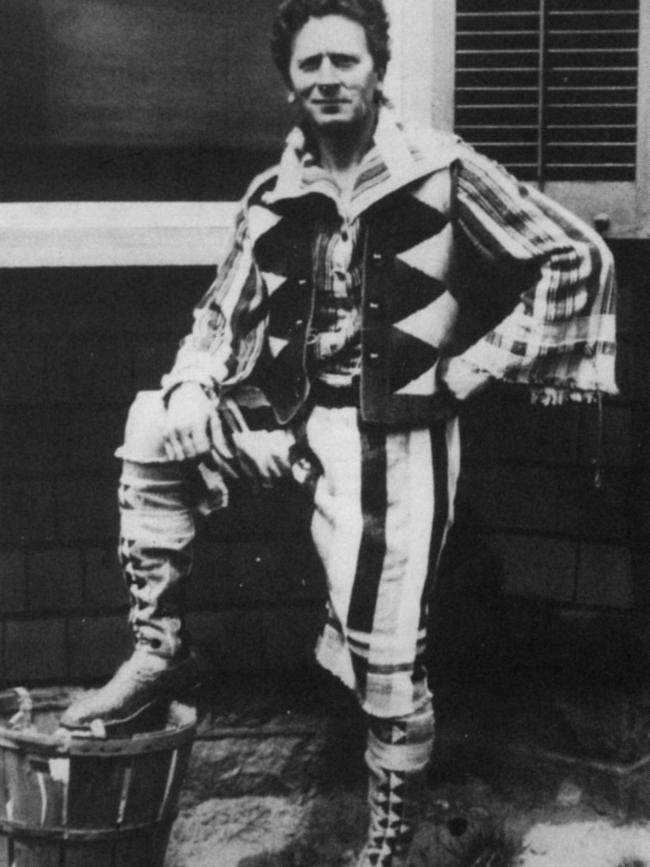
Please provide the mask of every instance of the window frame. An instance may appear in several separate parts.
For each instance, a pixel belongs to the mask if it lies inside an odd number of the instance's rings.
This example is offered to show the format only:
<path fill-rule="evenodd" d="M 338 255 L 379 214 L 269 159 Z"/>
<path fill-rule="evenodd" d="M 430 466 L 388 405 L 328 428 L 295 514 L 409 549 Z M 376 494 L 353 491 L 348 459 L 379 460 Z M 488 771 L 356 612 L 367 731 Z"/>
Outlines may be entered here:
<path fill-rule="evenodd" d="M 454 116 L 456 0 L 439 0 L 434 4 L 427 0 L 409 0 L 408 4 L 395 0 L 389 0 L 388 5 L 393 18 L 393 28 L 396 45 L 394 74 L 396 101 L 406 120 L 430 122 L 443 129 L 453 130 Z M 639 53 L 636 161 L 636 181 L 549 181 L 543 186 L 546 193 L 591 223 L 598 216 L 605 215 L 608 221 L 607 236 L 650 238 L 650 0 L 639 0 Z M 428 59 L 422 56 L 422 43 L 428 43 Z"/>

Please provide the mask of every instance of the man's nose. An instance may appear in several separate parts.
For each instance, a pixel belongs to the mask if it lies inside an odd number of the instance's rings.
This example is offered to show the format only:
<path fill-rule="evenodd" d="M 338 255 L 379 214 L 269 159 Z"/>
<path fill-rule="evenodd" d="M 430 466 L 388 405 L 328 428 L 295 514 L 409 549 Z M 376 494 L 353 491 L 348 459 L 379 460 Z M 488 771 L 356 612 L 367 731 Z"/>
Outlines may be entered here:
<path fill-rule="evenodd" d="M 338 88 L 340 84 L 339 76 L 335 67 L 327 57 L 323 59 L 318 71 L 317 82 L 318 87 L 322 90 L 328 89 L 329 90 Z"/>

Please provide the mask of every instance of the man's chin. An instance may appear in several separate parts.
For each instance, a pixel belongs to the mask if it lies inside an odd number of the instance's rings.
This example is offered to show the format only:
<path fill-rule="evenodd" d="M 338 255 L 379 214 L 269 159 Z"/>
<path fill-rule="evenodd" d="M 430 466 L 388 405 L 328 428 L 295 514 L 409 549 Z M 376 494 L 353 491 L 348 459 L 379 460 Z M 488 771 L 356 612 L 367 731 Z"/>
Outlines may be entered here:
<path fill-rule="evenodd" d="M 327 114 L 323 113 L 311 119 L 316 130 L 329 131 L 339 131 L 343 132 L 352 130 L 359 125 L 358 119 L 343 113 L 335 113 Z"/>
<path fill-rule="evenodd" d="M 340 110 L 323 111 L 318 113 L 315 118 L 317 122 L 321 123 L 336 122 L 350 122 L 351 118 L 349 114 L 339 109 Z"/>

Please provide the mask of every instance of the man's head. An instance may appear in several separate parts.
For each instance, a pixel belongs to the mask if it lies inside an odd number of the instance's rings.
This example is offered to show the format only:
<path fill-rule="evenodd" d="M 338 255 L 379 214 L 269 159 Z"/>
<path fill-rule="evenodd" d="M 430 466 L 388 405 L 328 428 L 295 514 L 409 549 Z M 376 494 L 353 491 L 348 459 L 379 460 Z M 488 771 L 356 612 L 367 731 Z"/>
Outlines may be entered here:
<path fill-rule="evenodd" d="M 315 130 L 329 131 L 359 129 L 372 123 L 376 107 L 381 98 L 381 84 L 389 58 L 388 19 L 381 0 L 282 0 L 274 24 L 272 42 L 273 56 L 303 114 Z"/>
<path fill-rule="evenodd" d="M 281 0 L 273 25 L 271 40 L 271 50 L 274 61 L 286 82 L 290 84 L 289 69 L 295 37 L 310 18 L 322 18 L 328 16 L 343 16 L 359 24 L 364 30 L 368 49 L 373 59 L 376 71 L 380 80 L 384 77 L 390 57 L 388 16 L 381 0 Z"/>

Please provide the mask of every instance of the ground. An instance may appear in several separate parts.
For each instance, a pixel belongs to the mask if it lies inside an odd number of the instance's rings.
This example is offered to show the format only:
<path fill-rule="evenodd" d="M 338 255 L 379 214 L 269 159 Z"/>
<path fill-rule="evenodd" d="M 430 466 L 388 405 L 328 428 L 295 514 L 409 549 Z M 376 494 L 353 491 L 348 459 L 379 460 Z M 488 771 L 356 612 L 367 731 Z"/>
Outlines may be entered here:
<path fill-rule="evenodd" d="M 411 856 L 414 867 L 650 867 L 650 771 L 645 771 L 647 740 L 646 712 L 631 700 L 628 685 L 549 684 L 528 676 L 499 684 L 474 682 L 438 694 L 438 731 L 432 771 L 422 801 L 421 823 Z M 199 735 L 164 867 L 348 867 L 362 842 L 365 817 L 365 774 L 362 762 L 364 723 L 339 686 L 314 673 L 304 679 L 281 675 L 257 682 L 224 684 L 205 701 Z"/>
<path fill-rule="evenodd" d="M 338 797 L 292 800 L 275 797 L 244 797 L 237 799 L 212 799 L 202 803 L 198 809 L 183 811 L 176 825 L 166 864 L 170 867 L 252 867 L 331 867 L 352 864 L 363 816 L 363 803 L 360 796 L 342 792 Z M 484 806 L 473 807 L 468 820 L 476 825 L 456 838 L 450 830 L 450 824 L 463 822 L 456 816 L 450 820 L 445 814 L 443 792 L 431 792 L 429 806 L 414 846 L 413 867 L 444 867 L 448 865 L 550 867 L 641 867 L 650 863 L 650 828 L 643 824 L 617 825 L 612 820 L 587 811 L 559 811 L 550 807 L 532 811 L 522 810 L 502 827 L 491 794 L 477 781 L 466 789 L 480 791 Z M 524 832 L 520 838 L 518 824 Z"/>
<path fill-rule="evenodd" d="M 650 867 L 650 695 L 645 662 L 633 645 L 621 644 L 622 658 L 610 656 L 615 643 L 608 634 L 598 653 L 590 643 L 580 658 L 572 635 L 570 656 L 523 652 L 526 648 L 510 645 L 489 653 L 489 643 L 481 638 L 482 655 L 456 652 L 457 666 L 444 658 L 431 671 L 436 710 L 436 738 L 433 758 L 421 801 L 421 816 L 412 854 L 412 867 Z M 295 671 L 213 672 L 196 697 L 199 723 L 163 867 L 351 867 L 363 840 L 366 823 L 365 721 L 352 694 L 315 666 Z M 12 809 L 24 810 L 44 794 L 39 763 L 22 765 L 31 795 L 22 797 L 23 772 L 5 779 L 5 794 L 12 793 Z M 57 730 L 59 716 L 72 692 L 31 694 L 39 734 Z M 95 821 L 96 807 L 105 801 L 103 775 L 92 790 L 98 804 L 88 808 Z M 123 791 L 124 780 L 110 777 L 113 795 Z M 13 715 L 18 695 L 10 690 L 8 712 Z M 52 794 L 60 781 L 50 769 Z M 28 716 L 14 725 L 30 727 Z"/>

